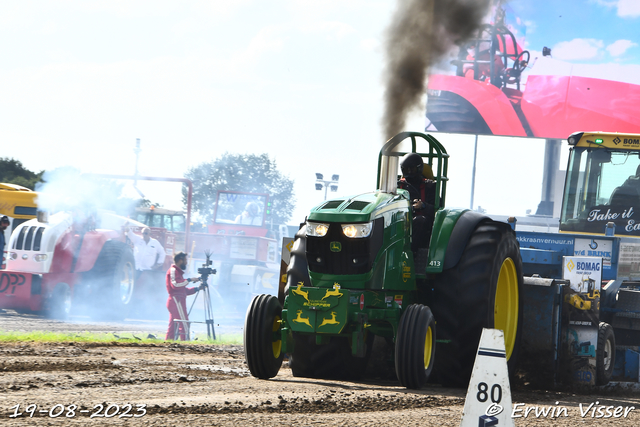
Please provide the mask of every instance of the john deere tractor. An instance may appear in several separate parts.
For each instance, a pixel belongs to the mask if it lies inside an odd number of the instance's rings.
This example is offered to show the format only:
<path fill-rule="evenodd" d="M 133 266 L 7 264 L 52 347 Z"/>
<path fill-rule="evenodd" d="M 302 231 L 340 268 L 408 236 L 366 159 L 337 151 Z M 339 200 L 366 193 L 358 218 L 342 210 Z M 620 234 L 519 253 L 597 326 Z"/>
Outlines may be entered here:
<path fill-rule="evenodd" d="M 244 338 L 246 361 L 253 376 L 264 379 L 276 377 L 286 352 L 294 376 L 320 378 L 356 378 L 364 374 L 375 335 L 394 345 L 389 361 L 402 385 L 408 388 L 420 388 L 430 379 L 451 386 L 465 386 L 469 380 L 482 328 L 496 328 L 504 331 L 506 352 L 509 365 L 515 363 L 521 326 L 522 263 L 515 234 L 509 224 L 494 221 L 474 211 L 445 208 L 448 156 L 444 148 L 433 136 L 415 132 L 403 132 L 390 139 L 379 152 L 377 191 L 324 202 L 313 209 L 295 237 L 288 268 L 286 286 L 279 298 L 262 294 L 253 299 L 247 311 Z M 423 175 L 435 181 L 435 219 L 428 249 L 411 250 L 413 214 L 409 192 L 397 187 L 399 158 L 408 153 L 418 153 L 424 160 Z"/>

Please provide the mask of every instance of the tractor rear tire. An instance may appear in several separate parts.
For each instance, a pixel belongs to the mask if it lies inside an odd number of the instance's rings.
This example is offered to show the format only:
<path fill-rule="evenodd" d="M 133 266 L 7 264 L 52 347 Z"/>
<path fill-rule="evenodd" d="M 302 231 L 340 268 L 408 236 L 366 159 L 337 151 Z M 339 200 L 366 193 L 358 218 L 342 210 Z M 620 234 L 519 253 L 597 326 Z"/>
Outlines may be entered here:
<path fill-rule="evenodd" d="M 437 379 L 444 386 L 467 387 L 471 374 L 481 334 L 483 328 L 492 328 L 504 330 L 506 356 L 510 373 L 514 374 L 521 333 L 522 318 L 521 299 L 523 283 L 522 263 L 515 234 L 508 226 L 489 220 L 481 221 L 467 241 L 466 246 L 457 265 L 444 271 L 436 278 L 434 300 L 432 307 L 438 327 L 438 341 L 434 368 Z"/>
<path fill-rule="evenodd" d="M 399 323 L 395 349 L 395 363 L 396 375 L 402 386 L 411 389 L 419 389 L 427 383 L 432 371 L 436 344 L 435 321 L 430 309 L 422 304 L 412 304 L 404 312 Z"/>
<path fill-rule="evenodd" d="M 268 379 L 276 376 L 282 364 L 284 354 L 282 350 L 282 343 L 280 335 L 282 308 L 277 298 L 271 295 L 264 294 L 255 296 L 249 306 L 245 320 L 244 343 L 245 359 L 252 375 L 261 379 Z"/>
<path fill-rule="evenodd" d="M 92 269 L 82 278 L 90 288 L 90 299 L 92 297 L 93 317 L 102 320 L 123 320 L 128 314 L 135 300 L 133 297 L 135 285 L 135 264 L 133 254 L 129 246 L 119 241 L 110 240 L 105 243 Z"/>
<path fill-rule="evenodd" d="M 603 322 L 600 322 L 599 326 L 597 347 L 596 352 L 596 385 L 607 385 L 612 378 L 615 361 L 615 337 L 613 327 L 607 323 Z"/>

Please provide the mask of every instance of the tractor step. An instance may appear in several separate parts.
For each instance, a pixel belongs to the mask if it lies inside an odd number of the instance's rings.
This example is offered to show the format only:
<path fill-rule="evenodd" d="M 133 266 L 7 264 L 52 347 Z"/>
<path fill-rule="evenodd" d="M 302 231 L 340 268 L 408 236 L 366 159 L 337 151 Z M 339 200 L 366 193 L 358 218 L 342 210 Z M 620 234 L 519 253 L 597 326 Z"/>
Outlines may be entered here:
<path fill-rule="evenodd" d="M 429 250 L 428 248 L 421 248 L 415 253 L 414 258 L 414 262 L 415 270 L 417 274 L 426 274 L 426 269 L 428 260 Z"/>

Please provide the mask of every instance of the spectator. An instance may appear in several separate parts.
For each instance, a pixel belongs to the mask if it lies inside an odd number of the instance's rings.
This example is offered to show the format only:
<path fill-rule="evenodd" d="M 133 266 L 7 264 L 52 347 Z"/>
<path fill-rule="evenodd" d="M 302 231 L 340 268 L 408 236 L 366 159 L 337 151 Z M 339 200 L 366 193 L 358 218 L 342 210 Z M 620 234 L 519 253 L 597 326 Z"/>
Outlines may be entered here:
<path fill-rule="evenodd" d="M 126 231 L 126 236 L 130 239 L 134 246 L 134 255 L 136 267 L 136 270 L 140 271 L 151 270 L 157 270 L 163 267 L 166 255 L 165 251 L 161 244 L 155 239 L 150 237 L 151 230 L 147 227 L 143 228 L 142 233 L 142 237 L 134 233 L 127 226 Z"/>
<path fill-rule="evenodd" d="M 5 264 L 4 263 L 4 250 L 6 239 L 5 235 L 5 231 L 10 224 L 9 218 L 7 216 L 3 216 L 0 220 L 0 252 L 1 256 L 0 261 L 0 267 Z"/>

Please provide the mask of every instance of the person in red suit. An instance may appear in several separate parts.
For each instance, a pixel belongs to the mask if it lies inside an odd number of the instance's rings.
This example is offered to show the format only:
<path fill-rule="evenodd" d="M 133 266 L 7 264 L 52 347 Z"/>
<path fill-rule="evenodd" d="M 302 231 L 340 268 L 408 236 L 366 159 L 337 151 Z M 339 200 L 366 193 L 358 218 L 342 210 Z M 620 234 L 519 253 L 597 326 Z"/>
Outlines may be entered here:
<path fill-rule="evenodd" d="M 176 334 L 176 327 L 179 334 L 180 340 L 186 340 L 189 335 L 189 331 L 188 314 L 186 304 L 186 299 L 187 295 L 191 295 L 202 289 L 204 285 L 200 285 L 200 287 L 187 287 L 188 283 L 201 281 L 201 278 L 184 278 L 184 273 L 187 266 L 187 255 L 183 252 L 179 252 L 174 255 L 174 263 L 168 270 L 166 274 L 166 286 L 169 296 L 167 301 L 167 305 L 170 315 L 168 328 L 165 340 L 171 340 L 175 338 Z M 176 323 L 176 319 L 181 321 Z"/>

